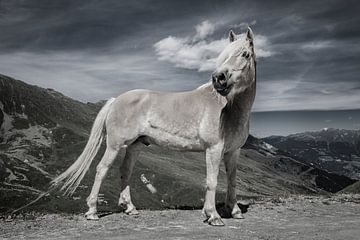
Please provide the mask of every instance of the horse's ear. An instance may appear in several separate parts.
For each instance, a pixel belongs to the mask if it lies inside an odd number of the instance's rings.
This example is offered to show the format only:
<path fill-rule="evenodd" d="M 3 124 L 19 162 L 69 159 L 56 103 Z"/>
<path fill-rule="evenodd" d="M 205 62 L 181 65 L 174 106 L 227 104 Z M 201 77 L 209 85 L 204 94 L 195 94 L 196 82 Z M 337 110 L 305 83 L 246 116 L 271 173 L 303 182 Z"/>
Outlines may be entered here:
<path fill-rule="evenodd" d="M 252 43 L 254 38 L 254 35 L 252 30 L 249 26 L 247 29 L 246 36 L 246 40 L 247 40 Z"/>
<path fill-rule="evenodd" d="M 234 30 L 230 30 L 229 35 L 229 40 L 230 42 L 234 42 L 236 39 L 236 34 L 232 31 Z"/>

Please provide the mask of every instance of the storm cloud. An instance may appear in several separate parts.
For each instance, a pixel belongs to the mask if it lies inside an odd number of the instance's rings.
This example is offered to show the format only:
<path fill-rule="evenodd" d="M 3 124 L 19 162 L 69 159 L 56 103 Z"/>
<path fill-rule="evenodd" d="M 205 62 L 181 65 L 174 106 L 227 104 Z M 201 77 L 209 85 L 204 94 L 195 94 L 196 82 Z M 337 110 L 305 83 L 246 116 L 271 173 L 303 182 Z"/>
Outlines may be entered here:
<path fill-rule="evenodd" d="M 360 45 L 360 27 L 359 4 L 355 1 L 313 1 L 305 3 L 301 1 L 152 1 L 54 1 L 36 0 L 32 1 L 0 0 L 0 73 L 40 86 L 53 88 L 71 97 L 84 101 L 96 101 L 114 96 L 131 89 L 138 88 L 172 91 L 190 90 L 208 81 L 214 65 L 214 59 L 227 42 L 227 34 L 231 28 L 241 37 L 247 26 L 251 26 L 255 34 L 255 46 L 258 57 L 258 92 L 254 111 L 262 111 L 308 109 L 343 109 L 360 108 Z"/>

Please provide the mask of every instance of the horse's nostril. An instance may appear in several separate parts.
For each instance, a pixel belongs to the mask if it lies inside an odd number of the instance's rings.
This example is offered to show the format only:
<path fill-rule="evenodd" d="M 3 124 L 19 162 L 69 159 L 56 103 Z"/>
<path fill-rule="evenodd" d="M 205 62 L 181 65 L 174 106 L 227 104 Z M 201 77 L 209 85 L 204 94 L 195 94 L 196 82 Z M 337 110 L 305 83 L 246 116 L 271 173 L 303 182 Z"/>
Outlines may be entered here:
<path fill-rule="evenodd" d="M 222 74 L 219 74 L 218 79 L 220 81 L 224 81 L 226 78 L 224 73 L 220 73 Z"/>
<path fill-rule="evenodd" d="M 223 73 L 216 73 L 218 74 L 214 74 L 213 73 L 212 78 L 213 83 L 215 83 L 221 86 L 227 85 L 226 84 L 226 75 Z"/>

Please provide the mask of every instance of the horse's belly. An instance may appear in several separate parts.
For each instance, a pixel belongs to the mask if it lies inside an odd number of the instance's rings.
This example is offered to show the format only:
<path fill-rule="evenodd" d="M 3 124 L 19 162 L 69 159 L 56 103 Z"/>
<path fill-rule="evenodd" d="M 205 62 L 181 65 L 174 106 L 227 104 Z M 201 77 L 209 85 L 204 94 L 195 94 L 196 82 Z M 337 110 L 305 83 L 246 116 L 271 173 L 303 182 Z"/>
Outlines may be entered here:
<path fill-rule="evenodd" d="M 163 131 L 165 130 L 154 128 L 149 128 L 145 133 L 146 140 L 151 144 L 154 144 L 172 149 L 182 151 L 202 151 L 205 149 L 204 145 L 198 136 L 185 136 L 181 134 L 179 134 Z"/>

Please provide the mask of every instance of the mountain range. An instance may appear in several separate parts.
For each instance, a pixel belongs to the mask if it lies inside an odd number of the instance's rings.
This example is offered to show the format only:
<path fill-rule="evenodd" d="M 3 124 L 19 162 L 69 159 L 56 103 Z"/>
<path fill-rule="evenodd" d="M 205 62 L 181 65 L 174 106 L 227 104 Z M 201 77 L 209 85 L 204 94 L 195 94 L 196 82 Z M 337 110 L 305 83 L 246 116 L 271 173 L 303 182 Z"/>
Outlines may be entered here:
<path fill-rule="evenodd" d="M 309 164 L 318 168 L 341 175 L 347 176 L 354 179 L 360 179 L 360 130 L 350 130 L 340 129 L 326 128 L 319 131 L 307 132 L 288 135 L 289 136 L 272 136 L 263 138 L 264 141 L 294 156 L 305 164 Z"/>
<path fill-rule="evenodd" d="M 31 85 L 0 74 L 0 212 L 5 212 L 18 207 L 34 199 L 48 188 L 48 182 L 62 172 L 74 162 L 85 146 L 93 120 L 104 102 L 92 103 L 83 103 L 72 99 L 54 90 Z M 336 192 L 356 182 L 358 170 L 354 168 L 355 175 L 348 172 L 329 171 L 326 167 L 304 159 L 298 152 L 282 146 L 278 137 L 261 139 L 250 136 L 238 160 L 237 186 L 239 199 L 255 198 L 264 196 L 298 194 L 314 194 Z M 140 208 L 157 209 L 166 208 L 200 208 L 204 202 L 205 184 L 205 161 L 203 153 L 177 152 L 155 146 L 144 147 L 135 166 L 131 184 L 133 202 Z M 104 150 L 104 142 L 101 150 L 79 188 L 72 197 L 65 197 L 59 192 L 52 192 L 29 208 L 36 211 L 69 212 L 84 212 L 86 208 L 85 200 L 89 193 L 93 182 L 96 165 Z M 121 156 L 125 153 L 120 153 L 109 173 L 101 189 L 99 198 L 100 210 L 112 210 L 116 209 L 120 183 L 119 168 Z M 358 142 L 351 140 L 351 146 L 328 143 L 328 150 L 332 158 L 347 156 L 347 161 L 354 161 L 354 157 L 358 156 Z M 220 168 L 217 201 L 222 202 L 225 196 L 226 185 L 224 165 Z M 150 192 L 142 181 L 140 176 L 145 176 L 157 190 L 155 194 Z M 327 146 L 314 144 L 314 148 L 323 150 Z M 350 149 L 345 155 L 343 151 Z"/>

